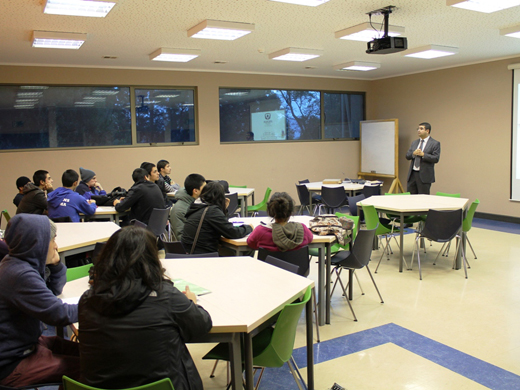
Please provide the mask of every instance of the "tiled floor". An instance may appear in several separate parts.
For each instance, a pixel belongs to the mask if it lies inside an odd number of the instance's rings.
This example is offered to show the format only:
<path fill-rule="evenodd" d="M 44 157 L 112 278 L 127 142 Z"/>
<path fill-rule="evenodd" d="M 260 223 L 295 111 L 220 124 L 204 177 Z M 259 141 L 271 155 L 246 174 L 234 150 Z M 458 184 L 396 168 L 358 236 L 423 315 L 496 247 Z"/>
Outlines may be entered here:
<path fill-rule="evenodd" d="M 315 345 L 315 389 L 324 390 L 336 382 L 348 389 L 425 389 L 520 389 L 520 252 L 519 225 L 476 219 L 469 236 L 479 259 L 474 259 L 468 246 L 470 267 L 467 280 L 463 270 L 452 270 L 452 257 L 441 259 L 435 266 L 431 263 L 441 245 L 427 246 L 427 260 L 422 260 L 423 280 L 420 281 L 416 264 L 412 271 L 398 272 L 398 255 L 393 255 L 389 262 L 384 258 L 378 273 L 374 276 L 385 302 L 381 304 L 366 271 L 362 269 L 358 275 L 366 295 L 361 295 L 356 284 L 352 303 L 358 319 L 355 323 L 345 301 L 338 290 L 333 295 L 331 324 L 320 328 L 322 342 Z M 215 379 L 208 378 L 213 362 L 200 361 L 200 357 L 209 349 L 210 345 L 191 345 L 190 349 L 197 364 L 206 389 L 224 389 L 226 378 L 224 364 L 218 366 Z M 260 389 L 297 389 L 295 383 L 287 368 L 266 370 Z M 296 342 L 295 358 L 305 374 L 304 324 L 301 320 Z M 405 237 L 405 256 L 411 257 L 413 234 Z M 380 251 L 373 251 L 372 263 L 379 260 Z M 310 278 L 316 278 L 317 270 L 314 261 Z"/>

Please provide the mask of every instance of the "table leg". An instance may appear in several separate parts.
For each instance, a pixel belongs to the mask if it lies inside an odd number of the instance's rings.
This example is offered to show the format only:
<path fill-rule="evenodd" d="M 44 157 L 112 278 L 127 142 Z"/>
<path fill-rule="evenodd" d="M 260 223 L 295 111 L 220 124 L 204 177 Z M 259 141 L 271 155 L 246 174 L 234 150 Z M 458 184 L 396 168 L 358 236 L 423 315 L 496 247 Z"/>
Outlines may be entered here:
<path fill-rule="evenodd" d="M 242 389 L 242 372 L 240 338 L 240 333 L 235 333 L 232 335 L 232 339 L 229 344 L 230 352 L 231 379 L 232 385 L 232 389 L 235 390 Z"/>
<path fill-rule="evenodd" d="M 307 386 L 308 390 L 314 390 L 314 369 L 313 346 L 313 324 L 312 313 L 313 311 L 312 298 L 306 303 L 306 336 L 307 358 Z"/>
<path fill-rule="evenodd" d="M 349 280 L 348 297 L 346 297 L 350 300 L 354 299 L 353 298 L 353 280 L 354 270 L 352 269 L 348 269 L 349 273 Z"/>
<path fill-rule="evenodd" d="M 330 290 L 331 282 L 331 244 L 329 243 L 327 244 L 326 245 L 326 256 L 325 260 L 326 264 L 326 276 L 325 274 L 326 284 L 326 324 L 330 324 L 330 320 L 331 312 L 330 314 L 331 304 Z"/>
<path fill-rule="evenodd" d="M 400 251 L 399 268 L 399 272 L 403 272 L 404 254 L 404 244 L 403 246 L 404 240 L 404 214 L 400 212 Z"/>
<path fill-rule="evenodd" d="M 253 357 L 252 338 L 249 333 L 244 333 L 244 343 L 245 365 L 245 372 L 246 390 L 253 390 L 254 386 L 253 367 Z"/>
<path fill-rule="evenodd" d="M 325 280 L 326 278 L 324 274 L 326 272 L 325 265 L 325 248 L 321 246 L 318 249 L 319 256 L 318 273 L 318 295 L 319 299 L 318 304 L 318 314 L 319 326 L 323 326 L 325 323 L 325 305 L 330 301 L 330 297 L 326 297 L 326 291 Z"/>

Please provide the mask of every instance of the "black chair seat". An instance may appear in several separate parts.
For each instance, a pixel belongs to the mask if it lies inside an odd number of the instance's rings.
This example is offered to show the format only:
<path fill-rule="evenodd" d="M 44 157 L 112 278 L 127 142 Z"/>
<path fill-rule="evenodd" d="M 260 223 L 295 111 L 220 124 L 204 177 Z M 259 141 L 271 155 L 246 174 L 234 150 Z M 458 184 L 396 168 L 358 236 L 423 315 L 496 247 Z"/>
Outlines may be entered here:
<path fill-rule="evenodd" d="M 345 250 L 343 250 L 338 252 L 333 256 L 331 258 L 331 265 L 335 265 L 334 266 L 338 265 L 345 260 L 351 255 L 351 251 Z"/>

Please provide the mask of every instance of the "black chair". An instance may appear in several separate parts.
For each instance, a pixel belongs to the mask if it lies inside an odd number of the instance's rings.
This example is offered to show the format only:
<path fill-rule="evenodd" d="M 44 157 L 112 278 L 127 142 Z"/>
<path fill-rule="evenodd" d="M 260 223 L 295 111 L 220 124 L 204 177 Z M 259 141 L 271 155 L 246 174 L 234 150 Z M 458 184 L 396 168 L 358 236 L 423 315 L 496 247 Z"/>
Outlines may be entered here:
<path fill-rule="evenodd" d="M 227 194 L 224 196 L 230 200 L 229 205 L 227 209 L 228 217 L 231 218 L 235 216 L 239 207 L 238 204 L 238 195 L 237 193 L 233 193 L 231 194 Z"/>
<path fill-rule="evenodd" d="M 264 248 L 259 248 L 257 256 L 258 260 L 266 261 L 267 257 L 271 257 L 277 259 L 294 266 L 298 268 L 296 274 L 306 277 L 309 275 L 310 271 L 309 264 L 310 266 L 309 250 L 307 246 L 306 246 L 296 250 L 283 252 L 277 251 L 270 251 Z M 317 342 L 320 342 L 317 307 L 315 289 L 312 290 L 317 334 Z"/>
<path fill-rule="evenodd" d="M 364 220 L 364 218 L 362 210 L 358 210 L 357 203 L 362 200 L 366 198 L 364 194 L 360 194 L 352 197 L 347 197 L 347 201 L 350 213 L 353 216 L 359 216 L 360 218 L 360 222 Z"/>
<path fill-rule="evenodd" d="M 170 209 L 158 209 L 154 208 L 150 216 L 148 224 L 146 228 L 154 234 L 158 238 L 162 238 L 164 242 L 169 240 L 165 239 L 170 236 L 166 230 L 168 223 L 169 213 Z"/>
<path fill-rule="evenodd" d="M 166 253 L 186 254 L 187 253 L 181 241 L 163 241 L 161 240 L 162 243 Z"/>
<path fill-rule="evenodd" d="M 292 264 L 269 255 L 269 256 L 266 257 L 265 262 L 272 265 L 285 270 L 292 273 L 297 274 L 298 274 L 299 270 L 299 266 Z"/>
<path fill-rule="evenodd" d="M 337 208 L 339 208 L 345 204 L 346 199 L 345 190 L 343 186 L 337 187 L 330 187 L 322 186 L 322 190 L 321 192 L 322 198 L 322 202 L 327 208 L 327 214 L 333 214 Z"/>
<path fill-rule="evenodd" d="M 312 204 L 310 204 L 311 195 L 307 187 L 303 184 L 296 184 L 297 191 L 300 203 L 300 214 L 304 214 L 303 213 L 304 208 L 307 208 L 309 215 L 314 215 L 318 206 L 319 201 L 313 197 L 312 200 Z M 313 204 L 315 206 L 313 211 L 312 207 Z"/>
<path fill-rule="evenodd" d="M 215 257 L 219 257 L 219 253 L 217 252 L 211 252 L 209 253 L 196 254 L 178 253 L 166 253 L 165 258 L 171 258 L 169 259 L 180 258 L 196 258 Z"/>
<path fill-rule="evenodd" d="M 331 293 L 331 297 L 336 286 L 339 281 L 348 304 L 354 317 L 354 321 L 358 321 L 350 302 L 350 298 L 352 294 L 352 286 L 353 282 L 352 277 L 354 276 L 355 270 L 359 269 L 366 268 L 382 303 L 384 303 L 383 299 L 380 293 L 370 270 L 368 266 L 371 256 L 376 229 L 371 229 L 369 230 L 360 230 L 357 234 L 356 238 L 353 244 L 352 251 L 338 251 L 331 259 L 331 263 L 334 267 L 332 272 L 336 274 L 336 279 Z M 343 269 L 349 269 L 349 281 L 347 285 L 349 288 L 349 295 L 340 277 Z"/>
<path fill-rule="evenodd" d="M 363 189 L 362 190 L 362 194 L 365 195 L 365 198 L 368 198 L 373 195 L 381 195 L 381 188 L 378 184 L 378 186 L 372 186 L 364 185 Z"/>
<path fill-rule="evenodd" d="M 417 253 L 417 259 L 419 268 L 420 280 L 422 280 L 422 276 L 419 249 L 419 241 L 422 237 L 435 242 L 444 243 L 450 242 L 454 238 L 461 238 L 460 234 L 462 230 L 462 219 L 463 213 L 462 209 L 456 210 L 435 210 L 429 209 L 422 230 L 416 234 L 415 244 L 411 260 L 410 271 L 412 268 L 415 250 Z M 460 249 L 463 257 L 465 276 L 467 280 L 467 270 L 466 266 L 467 262 L 462 244 Z M 434 265 L 442 250 L 438 253 L 433 265 Z"/>
<path fill-rule="evenodd" d="M 58 223 L 72 223 L 72 218 L 71 220 L 70 216 L 64 216 L 66 217 L 62 217 L 50 218 L 53 222 Z"/>
<path fill-rule="evenodd" d="M 321 201 L 321 195 L 318 194 L 314 192 L 310 193 L 312 194 L 313 203 L 316 202 L 316 203 L 320 203 Z M 298 181 L 298 184 L 302 185 L 300 184 L 310 183 L 309 179 L 306 179 Z"/>

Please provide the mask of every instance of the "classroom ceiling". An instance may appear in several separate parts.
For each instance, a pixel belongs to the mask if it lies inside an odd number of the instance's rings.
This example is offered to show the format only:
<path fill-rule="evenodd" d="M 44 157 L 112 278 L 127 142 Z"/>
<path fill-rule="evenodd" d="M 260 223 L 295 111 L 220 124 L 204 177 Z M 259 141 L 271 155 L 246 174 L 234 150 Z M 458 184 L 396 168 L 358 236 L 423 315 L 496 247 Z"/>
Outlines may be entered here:
<path fill-rule="evenodd" d="M 520 24 L 520 6 L 488 14 L 446 6 L 446 0 L 332 0 L 315 8 L 264 0 L 120 0 L 106 18 L 48 15 L 43 13 L 45 0 L 0 0 L 0 65 L 49 65 L 118 68 L 205 71 L 332 77 L 372 80 L 516 56 L 520 55 L 520 39 L 499 35 L 499 29 Z M 393 4 L 397 8 L 390 16 L 390 24 L 404 27 L 409 49 L 430 44 L 457 47 L 460 51 L 456 55 L 428 60 L 405 57 L 400 53 L 384 55 L 366 54 L 366 43 L 335 38 L 335 32 L 368 21 L 367 12 Z M 233 41 L 222 41 L 188 38 L 187 30 L 206 19 L 251 23 L 255 24 L 255 32 Z M 41 49 L 33 48 L 31 40 L 33 30 L 87 33 L 88 39 L 79 50 Z M 201 56 L 187 63 L 150 62 L 149 54 L 161 48 L 201 49 Z M 271 61 L 268 54 L 288 47 L 323 50 L 323 56 L 305 62 Z M 351 61 L 380 62 L 381 68 L 368 72 L 338 71 L 333 69 L 334 65 Z M 382 22 L 382 16 L 375 16 L 373 22 Z"/>

